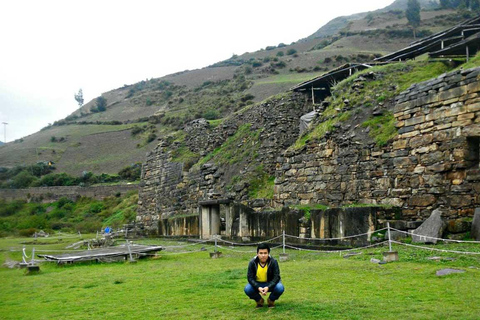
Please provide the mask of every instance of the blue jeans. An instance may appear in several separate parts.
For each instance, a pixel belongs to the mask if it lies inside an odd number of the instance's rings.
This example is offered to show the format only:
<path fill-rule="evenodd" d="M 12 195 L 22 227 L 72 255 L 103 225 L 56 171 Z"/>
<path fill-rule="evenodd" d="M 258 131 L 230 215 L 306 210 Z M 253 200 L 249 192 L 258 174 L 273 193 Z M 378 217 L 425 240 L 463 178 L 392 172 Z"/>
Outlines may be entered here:
<path fill-rule="evenodd" d="M 245 287 L 244 290 L 246 295 L 251 299 L 258 301 L 262 298 L 259 292 L 252 286 L 248 283 Z M 276 300 L 282 295 L 284 291 L 284 287 L 282 283 L 280 282 L 279 281 L 271 292 L 269 298 L 272 302 Z M 262 287 L 267 283 L 260 283 L 260 287 Z"/>

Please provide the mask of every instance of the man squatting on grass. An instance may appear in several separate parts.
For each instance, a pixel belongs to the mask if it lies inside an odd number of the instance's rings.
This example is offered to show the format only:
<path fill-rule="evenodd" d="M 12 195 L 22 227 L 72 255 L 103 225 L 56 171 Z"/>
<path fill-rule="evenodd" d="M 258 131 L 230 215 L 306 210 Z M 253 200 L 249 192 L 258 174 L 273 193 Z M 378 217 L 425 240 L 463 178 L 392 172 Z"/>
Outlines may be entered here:
<path fill-rule="evenodd" d="M 266 296 L 268 292 L 271 292 L 267 302 L 269 307 L 271 308 L 275 306 L 275 301 L 281 296 L 284 291 L 284 287 L 280 280 L 281 280 L 278 263 L 274 258 L 269 255 L 270 251 L 268 244 L 262 243 L 257 246 L 257 255 L 249 262 L 247 274 L 248 283 L 245 287 L 244 291 L 249 298 L 256 301 L 256 307 L 263 307 L 264 300 L 261 295 Z"/>

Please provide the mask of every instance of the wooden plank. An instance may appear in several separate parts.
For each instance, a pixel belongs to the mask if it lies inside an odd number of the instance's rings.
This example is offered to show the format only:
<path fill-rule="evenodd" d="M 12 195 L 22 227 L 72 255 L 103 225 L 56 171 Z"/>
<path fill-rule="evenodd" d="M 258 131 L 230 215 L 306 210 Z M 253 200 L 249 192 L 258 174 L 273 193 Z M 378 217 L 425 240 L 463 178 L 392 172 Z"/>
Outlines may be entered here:
<path fill-rule="evenodd" d="M 68 253 L 57 255 L 38 255 L 38 257 L 41 257 L 49 261 L 54 261 L 67 263 L 68 262 L 87 261 L 107 259 L 111 259 L 117 257 L 123 256 L 125 257 L 129 255 L 128 247 L 125 245 L 121 245 L 119 246 L 111 247 L 88 250 Z M 131 245 L 130 244 L 131 253 L 137 255 L 145 255 L 148 253 L 161 251 L 164 247 L 159 246 Z"/>

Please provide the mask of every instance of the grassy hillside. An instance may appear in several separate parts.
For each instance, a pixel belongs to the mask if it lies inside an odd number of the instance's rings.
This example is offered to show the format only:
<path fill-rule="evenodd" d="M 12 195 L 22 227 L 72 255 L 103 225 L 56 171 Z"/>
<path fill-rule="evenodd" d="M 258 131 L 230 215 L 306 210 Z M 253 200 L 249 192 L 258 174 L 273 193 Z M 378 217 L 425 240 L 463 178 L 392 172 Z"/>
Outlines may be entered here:
<path fill-rule="evenodd" d="M 103 93 L 104 105 L 99 105 L 97 98 L 91 101 L 65 119 L 59 121 L 37 133 L 0 147 L 0 168 L 31 164 L 40 161 L 52 161 L 56 163 L 57 171 L 77 175 L 84 171 L 96 173 L 114 173 L 133 163 L 144 161 L 146 153 L 154 148 L 160 139 L 165 139 L 169 136 L 178 136 L 187 122 L 201 117 L 218 121 L 241 109 L 287 90 L 296 84 L 309 79 L 348 62 L 365 62 L 408 45 L 413 39 L 402 12 L 394 9 L 355 15 L 348 19 L 348 23 L 331 35 L 325 36 L 315 35 L 291 44 L 270 45 L 258 51 L 235 56 L 202 69 L 182 72 L 157 79 L 151 79 Z M 422 11 L 422 22 L 418 33 L 427 34 L 450 27 L 463 19 L 453 10 Z"/>

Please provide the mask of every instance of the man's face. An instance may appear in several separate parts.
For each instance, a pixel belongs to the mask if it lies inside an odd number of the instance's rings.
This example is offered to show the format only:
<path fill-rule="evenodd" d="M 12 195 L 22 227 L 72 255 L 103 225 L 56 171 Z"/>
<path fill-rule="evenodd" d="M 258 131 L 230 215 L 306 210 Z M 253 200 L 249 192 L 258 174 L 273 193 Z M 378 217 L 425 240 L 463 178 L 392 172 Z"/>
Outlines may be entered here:
<path fill-rule="evenodd" d="M 266 249 L 259 249 L 257 253 L 257 255 L 259 259 L 262 264 L 266 263 L 268 258 L 268 250 Z"/>

